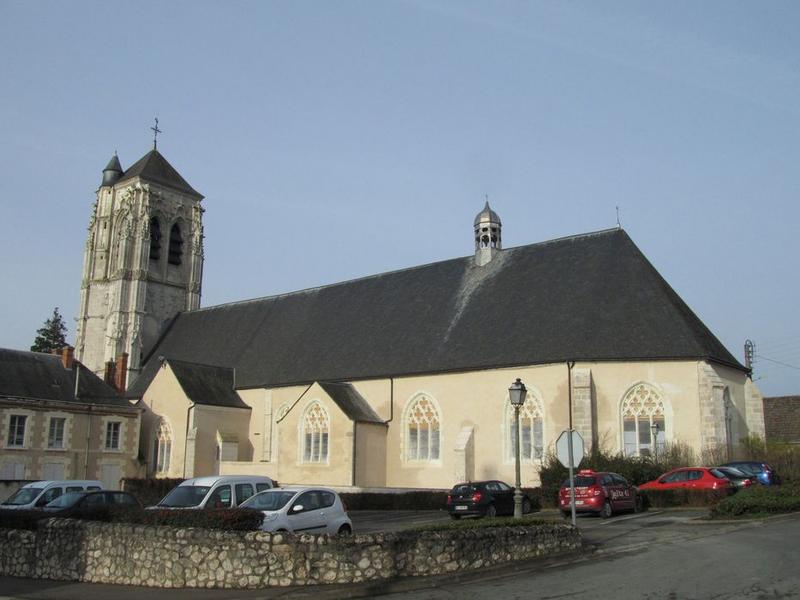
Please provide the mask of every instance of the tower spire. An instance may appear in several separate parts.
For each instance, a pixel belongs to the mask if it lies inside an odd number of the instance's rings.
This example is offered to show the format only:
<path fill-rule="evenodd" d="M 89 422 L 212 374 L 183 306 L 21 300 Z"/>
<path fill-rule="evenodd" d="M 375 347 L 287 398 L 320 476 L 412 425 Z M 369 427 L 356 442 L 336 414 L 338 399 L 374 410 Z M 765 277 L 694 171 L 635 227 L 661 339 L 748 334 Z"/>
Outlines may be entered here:
<path fill-rule="evenodd" d="M 154 133 L 154 148 L 152 149 L 156 150 L 157 148 L 157 137 L 158 133 L 163 133 L 163 131 L 158 128 L 158 123 L 159 121 L 157 117 L 155 119 L 155 126 L 150 128 Z"/>

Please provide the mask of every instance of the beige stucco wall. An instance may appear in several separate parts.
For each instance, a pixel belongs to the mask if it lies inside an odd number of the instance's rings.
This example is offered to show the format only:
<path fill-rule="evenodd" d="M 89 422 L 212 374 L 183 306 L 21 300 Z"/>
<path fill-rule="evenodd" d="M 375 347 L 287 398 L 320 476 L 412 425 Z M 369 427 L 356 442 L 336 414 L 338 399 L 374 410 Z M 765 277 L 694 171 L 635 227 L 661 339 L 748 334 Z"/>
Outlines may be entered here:
<path fill-rule="evenodd" d="M 9 402 L 0 406 L 0 431 L 4 432 L 0 440 L 0 472 L 4 465 L 21 464 L 25 470 L 20 479 L 36 480 L 46 478 L 45 465 L 59 465 L 63 470 L 63 477 L 69 479 L 102 479 L 104 467 L 118 468 L 120 477 L 135 477 L 141 473 L 141 467 L 137 459 L 139 446 L 140 411 L 132 408 L 117 410 L 112 407 L 62 404 L 35 405 L 30 403 L 20 404 Z M 24 446 L 20 448 L 7 446 L 10 415 L 27 415 Z M 65 418 L 63 449 L 47 449 L 50 419 L 53 417 Z M 106 424 L 111 421 L 121 422 L 119 449 L 109 449 L 105 447 Z M 110 481 L 109 485 L 119 485 Z"/>
<path fill-rule="evenodd" d="M 386 440 L 388 432 L 388 427 L 382 424 L 364 423 L 355 423 L 356 441 L 355 486 L 362 487 L 383 487 L 387 486 L 386 469 Z"/>

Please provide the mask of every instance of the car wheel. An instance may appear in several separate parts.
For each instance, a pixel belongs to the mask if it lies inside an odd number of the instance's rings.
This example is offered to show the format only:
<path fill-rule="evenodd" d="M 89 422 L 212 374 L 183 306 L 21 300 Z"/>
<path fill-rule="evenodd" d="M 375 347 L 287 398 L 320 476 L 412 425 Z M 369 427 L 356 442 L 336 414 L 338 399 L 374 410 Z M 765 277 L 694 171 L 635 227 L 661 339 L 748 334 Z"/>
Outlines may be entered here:
<path fill-rule="evenodd" d="M 531 503 L 529 499 L 525 498 L 522 503 L 522 513 L 524 514 L 528 514 L 532 512 L 532 507 Z"/>
<path fill-rule="evenodd" d="M 489 518 L 493 518 L 497 516 L 497 512 L 495 507 L 493 504 L 488 506 L 485 512 L 485 516 Z"/>
<path fill-rule="evenodd" d="M 610 502 L 606 501 L 603 506 L 601 513 L 601 517 L 605 519 L 611 517 L 613 513 L 612 507 Z"/>
<path fill-rule="evenodd" d="M 352 534 L 352 530 L 350 526 L 346 524 L 343 524 L 338 530 L 338 535 L 348 535 Z"/>
<path fill-rule="evenodd" d="M 459 520 L 461 517 L 461 515 L 455 514 L 450 514 L 450 518 L 453 520 Z"/>

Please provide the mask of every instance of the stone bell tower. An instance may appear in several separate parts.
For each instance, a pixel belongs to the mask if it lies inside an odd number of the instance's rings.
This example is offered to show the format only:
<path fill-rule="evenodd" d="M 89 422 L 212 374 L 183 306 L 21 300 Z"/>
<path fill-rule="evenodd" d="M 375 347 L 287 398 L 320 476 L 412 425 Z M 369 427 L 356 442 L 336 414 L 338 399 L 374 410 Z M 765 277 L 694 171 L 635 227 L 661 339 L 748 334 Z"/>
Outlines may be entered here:
<path fill-rule="evenodd" d="M 90 220 L 84 257 L 79 314 L 77 320 L 76 358 L 102 378 L 105 365 L 124 352 L 128 354 L 128 382 L 133 381 L 140 370 L 143 354 L 153 345 L 166 322 L 179 312 L 198 308 L 200 303 L 203 263 L 202 195 L 192 188 L 158 151 L 155 147 L 124 172 L 116 153 L 105 168 Z"/>
<path fill-rule="evenodd" d="M 476 215 L 474 222 L 475 250 L 475 264 L 481 267 L 491 261 L 498 252 L 502 249 L 501 232 L 501 222 L 497 213 L 491 209 L 487 199 L 484 209 Z"/>

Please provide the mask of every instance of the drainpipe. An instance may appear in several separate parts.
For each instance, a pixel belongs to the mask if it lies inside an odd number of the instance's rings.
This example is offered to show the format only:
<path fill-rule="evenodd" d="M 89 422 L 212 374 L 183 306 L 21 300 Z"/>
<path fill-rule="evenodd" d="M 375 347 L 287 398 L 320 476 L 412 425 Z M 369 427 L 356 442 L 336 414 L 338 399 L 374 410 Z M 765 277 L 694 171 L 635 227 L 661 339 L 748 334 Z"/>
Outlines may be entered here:
<path fill-rule="evenodd" d="M 356 451 L 357 429 L 358 422 L 354 421 L 353 424 L 353 432 L 352 455 L 352 465 L 351 484 L 352 488 L 356 486 L 356 467 L 357 463 L 356 458 Z"/>
<path fill-rule="evenodd" d="M 195 405 L 193 402 L 187 409 L 186 426 L 185 431 L 184 454 L 183 479 L 186 479 L 186 467 L 187 463 L 188 435 L 190 420 L 190 415 Z"/>

